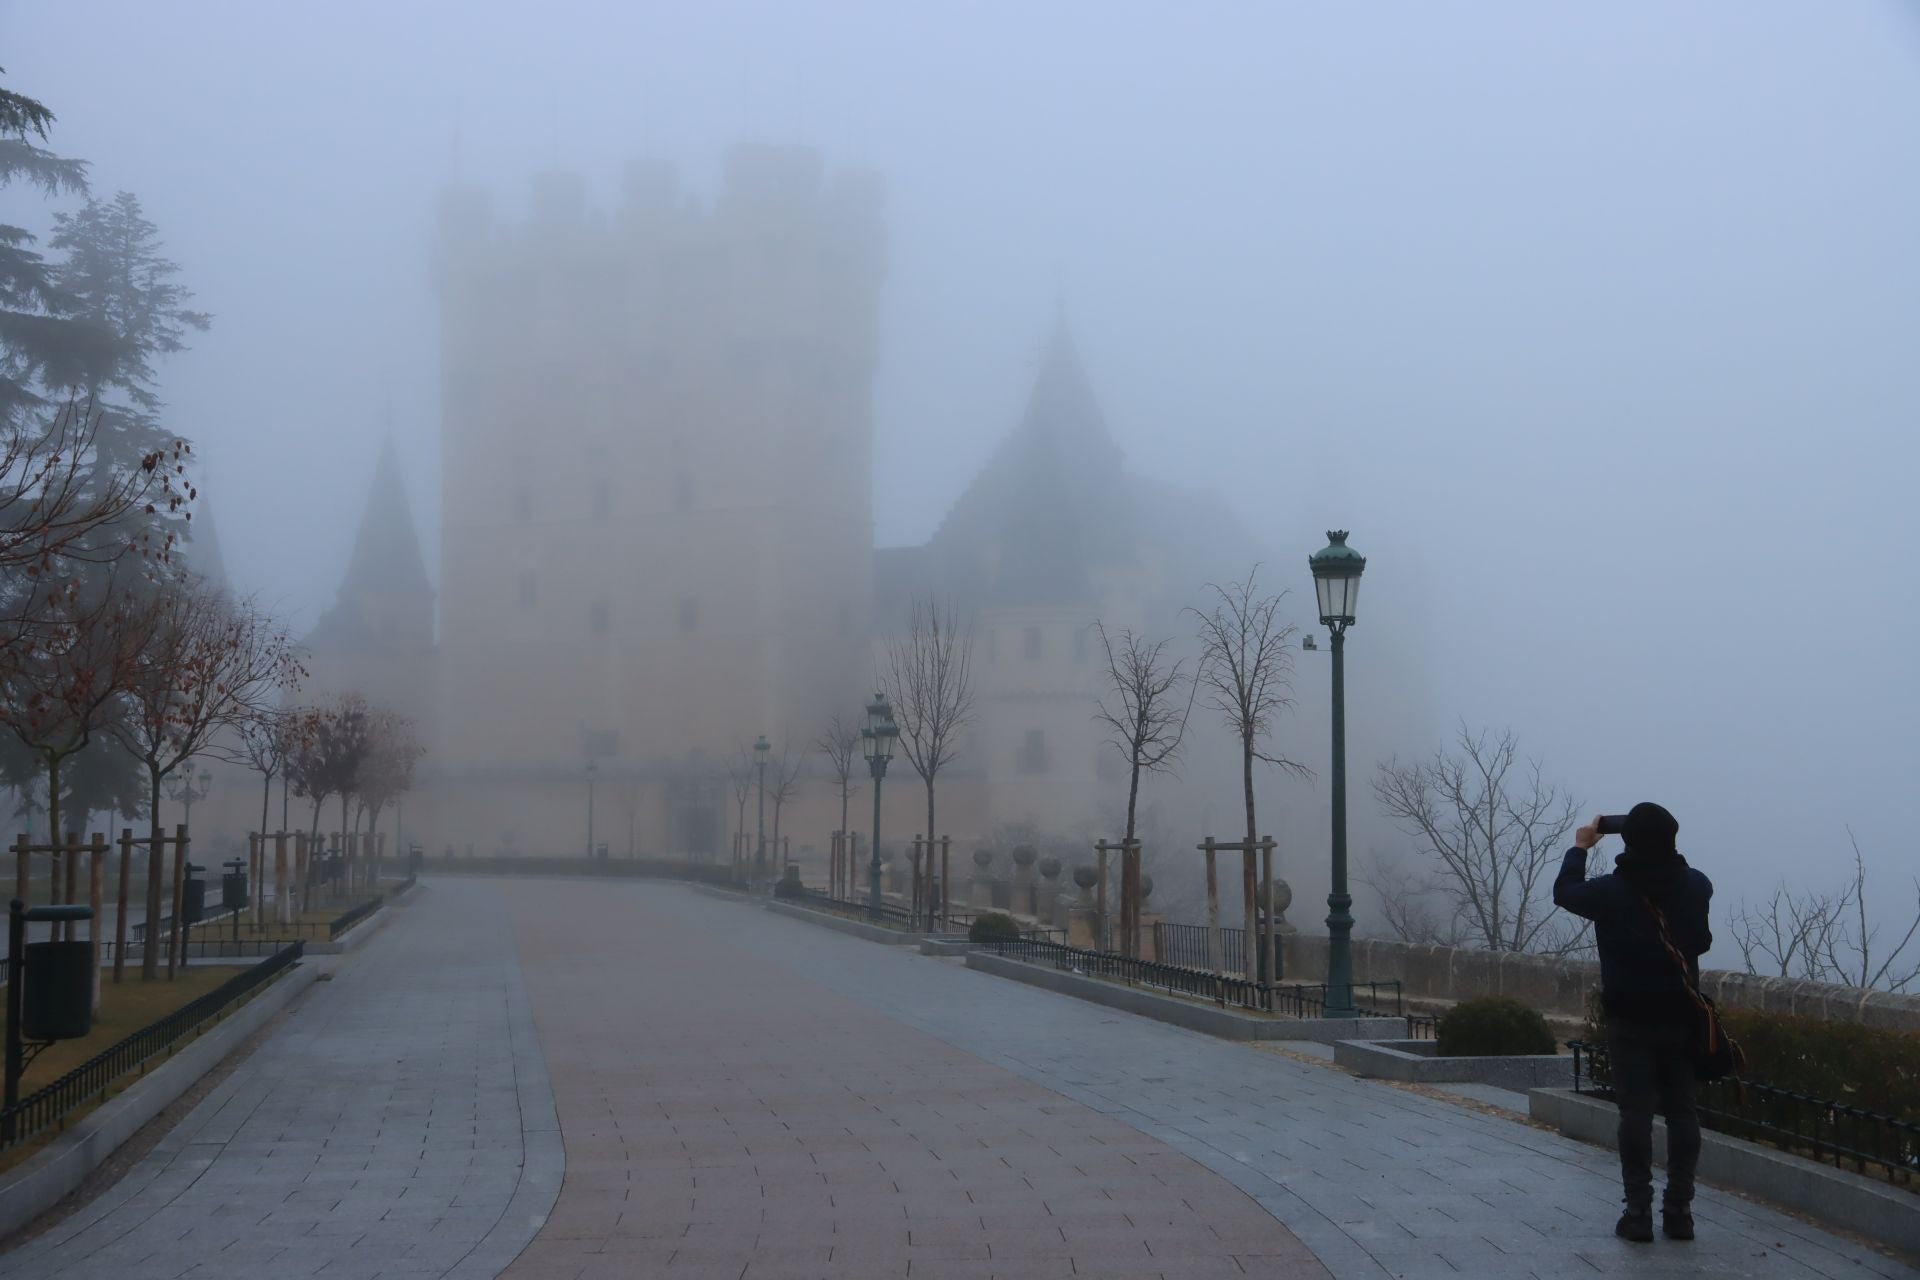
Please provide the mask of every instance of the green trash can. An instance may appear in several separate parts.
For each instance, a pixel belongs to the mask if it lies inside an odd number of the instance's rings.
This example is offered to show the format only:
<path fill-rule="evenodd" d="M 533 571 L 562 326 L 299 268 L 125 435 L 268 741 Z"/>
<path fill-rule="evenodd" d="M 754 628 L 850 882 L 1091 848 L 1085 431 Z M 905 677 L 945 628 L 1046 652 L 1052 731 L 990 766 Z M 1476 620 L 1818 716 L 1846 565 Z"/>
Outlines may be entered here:
<path fill-rule="evenodd" d="M 22 991 L 22 1036 L 30 1042 L 82 1038 L 91 1031 L 93 965 L 90 941 L 43 941 L 26 945 L 23 956 L 25 972 Z"/>

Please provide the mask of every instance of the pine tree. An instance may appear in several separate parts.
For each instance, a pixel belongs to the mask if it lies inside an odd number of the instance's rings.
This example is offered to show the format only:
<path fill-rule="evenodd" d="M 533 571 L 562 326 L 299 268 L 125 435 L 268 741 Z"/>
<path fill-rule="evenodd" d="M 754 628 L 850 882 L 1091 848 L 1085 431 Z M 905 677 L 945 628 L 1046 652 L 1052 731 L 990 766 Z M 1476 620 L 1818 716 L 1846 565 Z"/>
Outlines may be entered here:
<path fill-rule="evenodd" d="M 156 226 L 145 217 L 137 196 L 122 190 L 109 201 L 89 198 L 77 212 L 56 214 L 50 245 L 65 255 L 50 273 L 65 314 L 115 334 L 120 346 L 112 365 L 62 389 L 87 395 L 103 406 L 103 448 L 118 446 L 112 460 L 122 462 L 165 445 L 158 418 L 162 404 L 156 388 L 155 358 L 185 350 L 188 330 L 206 331 L 211 317 L 188 307 L 193 294 L 177 281 L 178 266 L 164 255 Z"/>
<path fill-rule="evenodd" d="M 46 388 L 82 386 L 107 376 L 119 358 L 119 341 L 111 329 L 68 314 L 52 270 L 36 248 L 36 236 L 21 227 L 0 222 L 0 429 L 19 430 L 29 416 L 47 405 Z M 58 156 L 35 144 L 46 140 L 54 114 L 39 101 L 0 88 L 0 189 L 19 181 L 37 186 L 47 197 L 87 194 L 86 163 Z"/>

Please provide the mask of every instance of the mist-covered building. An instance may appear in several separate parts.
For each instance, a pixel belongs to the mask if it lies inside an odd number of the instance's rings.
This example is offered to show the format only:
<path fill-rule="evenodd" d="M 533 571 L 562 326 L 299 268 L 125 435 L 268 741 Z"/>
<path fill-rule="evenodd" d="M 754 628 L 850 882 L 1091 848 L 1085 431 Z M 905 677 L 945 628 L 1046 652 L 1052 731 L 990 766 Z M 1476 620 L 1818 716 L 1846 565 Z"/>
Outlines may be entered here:
<path fill-rule="evenodd" d="M 941 829 L 969 844 L 1006 821 L 1078 827 L 1097 822 L 1125 775 L 1092 714 L 1103 668 L 1095 622 L 1171 633 L 1199 583 L 1251 563 L 1251 540 L 1228 520 L 1191 520 L 1194 499 L 1127 472 L 1064 321 L 1040 345 L 1027 408 L 924 546 L 875 549 L 872 519 L 872 390 L 884 237 L 877 180 L 828 171 L 813 151 L 754 147 L 731 151 L 711 199 L 693 197 L 660 165 L 630 167 L 616 208 L 593 210 L 577 177 L 540 178 L 525 219 L 501 221 L 484 192 L 457 188 L 444 198 L 433 265 L 443 322 L 440 566 L 434 591 L 390 455 L 383 460 L 338 601 L 309 638 L 318 691 L 356 690 L 414 713 L 430 746 L 403 833 L 439 852 L 582 853 L 591 765 L 596 837 L 613 851 L 723 853 L 739 816 L 726 766 L 759 733 L 797 750 L 811 746 L 834 713 L 857 718 L 915 595 L 953 603 L 972 629 L 976 712 L 941 786 Z M 839 809 L 817 755 L 783 821 L 795 844 L 824 845 Z M 886 793 L 890 836 L 924 828 L 924 797 L 905 760 L 896 759 Z M 870 799 L 860 799 L 854 828 L 867 829 Z"/>

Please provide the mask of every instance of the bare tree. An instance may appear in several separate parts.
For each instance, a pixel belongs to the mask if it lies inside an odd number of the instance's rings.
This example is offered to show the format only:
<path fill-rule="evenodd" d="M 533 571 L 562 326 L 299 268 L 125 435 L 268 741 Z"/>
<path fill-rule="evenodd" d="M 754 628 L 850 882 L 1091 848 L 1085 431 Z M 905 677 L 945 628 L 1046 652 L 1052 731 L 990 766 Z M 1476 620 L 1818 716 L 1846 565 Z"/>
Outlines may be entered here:
<path fill-rule="evenodd" d="M 1197 678 L 1208 694 L 1208 704 L 1222 715 L 1241 747 L 1245 832 L 1242 885 L 1246 974 L 1260 972 L 1255 914 L 1257 821 L 1254 780 L 1255 762 L 1265 763 L 1296 777 L 1312 777 L 1311 769 L 1267 746 L 1277 717 L 1294 707 L 1292 641 L 1296 628 L 1280 619 L 1280 605 L 1286 593 L 1265 597 L 1258 592 L 1257 564 L 1244 580 L 1226 585 L 1208 584 L 1217 599 L 1211 612 L 1192 611 L 1198 619 L 1202 656 Z"/>
<path fill-rule="evenodd" d="M 411 718 L 391 708 L 375 707 L 368 714 L 366 747 L 354 775 L 353 787 L 370 839 L 369 857 L 373 883 L 377 888 L 379 873 L 377 831 L 379 816 L 386 806 L 397 801 L 412 789 L 416 765 L 426 752 Z"/>
<path fill-rule="evenodd" d="M 772 843 L 771 862 L 777 864 L 779 859 L 781 819 L 784 805 L 795 797 L 799 788 L 799 778 L 807 753 L 805 745 L 795 749 L 791 743 L 783 743 L 778 755 L 772 762 L 772 782 L 769 791 L 773 806 Z"/>
<path fill-rule="evenodd" d="M 732 859 L 737 863 L 742 859 L 742 844 L 744 836 L 744 813 L 749 800 L 753 797 L 755 786 L 755 764 L 751 749 L 743 744 L 736 744 L 734 752 L 729 756 L 727 764 L 727 779 L 736 808 L 736 823 L 734 831 Z"/>
<path fill-rule="evenodd" d="M 1879 948 L 1880 929 L 1869 921 L 1869 901 L 1873 899 L 1857 838 L 1847 829 L 1854 862 L 1851 875 L 1838 891 L 1816 892 L 1790 891 L 1783 883 L 1757 908 L 1743 901 L 1731 912 L 1731 930 L 1747 973 L 1761 973 L 1761 964 L 1779 976 L 1903 993 L 1920 980 L 1920 959 L 1902 960 L 1920 933 L 1920 879 L 1914 883 L 1916 906 L 1896 945 Z"/>
<path fill-rule="evenodd" d="M 284 766 L 295 794 L 314 802 L 311 835 L 317 839 L 322 806 L 325 801 L 338 796 L 341 806 L 341 833 L 344 838 L 348 825 L 348 813 L 362 759 L 367 751 L 369 706 L 363 697 L 352 693 L 338 696 L 306 710 L 308 730 Z"/>
<path fill-rule="evenodd" d="M 146 454 L 124 471 L 101 462 L 96 444 L 103 416 L 90 400 L 69 399 L 46 423 L 14 422 L 0 428 L 0 640 L 0 653 L 12 648 L 41 617 L 58 627 L 61 615 L 46 610 L 77 607 L 80 583 L 89 576 L 84 568 L 110 565 L 132 554 L 155 562 L 167 560 L 176 535 L 162 516 L 180 514 L 195 495 L 184 474 L 191 447 L 177 440 L 167 449 Z"/>
<path fill-rule="evenodd" d="M 831 718 L 827 729 L 815 744 L 827 758 L 840 798 L 840 824 L 842 865 L 840 869 L 843 883 L 833 886 L 831 891 L 838 892 L 851 889 L 851 845 L 848 836 L 850 800 L 858 765 L 863 760 L 861 726 L 836 714 Z"/>
<path fill-rule="evenodd" d="M 236 604 L 224 592 L 198 580 L 166 582 L 148 596 L 130 604 L 126 618 L 142 637 L 125 689 L 122 712 L 110 732 L 147 771 L 150 819 L 146 919 L 158 921 L 162 913 L 163 850 L 159 809 L 164 779 L 199 755 L 211 754 L 219 739 L 269 711 L 272 701 L 296 684 L 301 672 L 290 639 L 280 626 L 248 604 Z M 157 949 L 143 949 L 142 976 L 150 980 L 157 972 Z"/>
<path fill-rule="evenodd" d="M 240 725 L 240 734 L 243 754 L 251 768 L 263 776 L 263 802 L 260 832 L 268 832 L 272 780 L 280 775 L 290 754 L 304 728 L 304 719 L 293 708 L 268 708 Z"/>
<path fill-rule="evenodd" d="M 958 733 L 971 716 L 973 701 L 971 669 L 972 633 L 962 628 L 952 604 L 942 608 L 930 597 L 915 597 L 910 604 L 908 634 L 888 641 L 885 683 L 894 708 L 901 749 L 925 787 L 927 812 L 926 833 L 928 841 L 936 841 L 936 781 L 940 771 L 958 755 Z M 914 901 L 925 902 L 931 913 L 931 895 L 923 892 L 921 867 L 915 867 Z"/>
<path fill-rule="evenodd" d="M 1108 729 L 1108 743 L 1125 758 L 1129 772 L 1121 873 L 1121 943 L 1124 954 L 1137 955 L 1139 948 L 1139 883 L 1141 856 L 1136 839 L 1136 816 L 1142 774 L 1170 770 L 1178 753 L 1199 685 L 1188 673 L 1183 661 L 1168 658 L 1169 640 L 1149 641 L 1125 628 L 1114 637 L 1100 621 L 1093 625 L 1103 645 L 1109 694 L 1099 702 L 1095 716 Z"/>
<path fill-rule="evenodd" d="M 0 667 L 0 723 L 13 734 L 46 776 L 49 833 L 56 841 L 61 834 L 61 766 L 81 751 L 121 713 L 121 703 L 135 675 L 144 640 L 135 599 L 108 583 L 103 586 L 73 591 L 60 584 L 35 594 L 38 603 L 31 606 L 35 624 L 6 645 Z"/>
<path fill-rule="evenodd" d="M 1462 917 L 1434 891 L 1431 885 L 1400 862 L 1375 856 L 1363 865 L 1358 878 L 1372 890 L 1376 897 L 1378 914 L 1395 940 L 1415 945 L 1458 947 L 1466 938 Z"/>
<path fill-rule="evenodd" d="M 1579 804 L 1571 795 L 1545 781 L 1539 761 L 1522 758 L 1513 732 L 1470 731 L 1462 725 L 1453 750 L 1438 749 L 1427 759 L 1403 764 L 1396 757 L 1380 764 L 1372 783 L 1383 812 L 1418 841 L 1432 868 L 1426 884 L 1460 915 L 1466 936 L 1477 946 L 1500 951 L 1564 954 L 1585 946 L 1586 926 L 1572 927 L 1551 905 L 1549 889 L 1571 830 L 1578 825 Z"/>

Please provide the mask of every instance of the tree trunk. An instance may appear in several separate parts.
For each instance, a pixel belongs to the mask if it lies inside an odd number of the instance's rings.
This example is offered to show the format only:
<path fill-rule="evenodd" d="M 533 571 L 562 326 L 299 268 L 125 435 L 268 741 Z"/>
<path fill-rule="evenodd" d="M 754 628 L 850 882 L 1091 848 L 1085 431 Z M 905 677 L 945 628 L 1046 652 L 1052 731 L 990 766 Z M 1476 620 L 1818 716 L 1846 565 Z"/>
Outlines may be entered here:
<path fill-rule="evenodd" d="M 266 771 L 263 776 L 263 794 L 262 817 L 260 831 L 264 839 L 268 828 L 271 785 L 273 774 Z"/>
<path fill-rule="evenodd" d="M 1243 847 L 1242 887 L 1243 895 L 1243 956 L 1246 977 L 1251 980 L 1257 979 L 1257 932 L 1255 914 L 1255 901 L 1257 874 L 1255 793 L 1253 779 L 1254 750 L 1251 733 L 1243 735 L 1243 782 L 1246 826 L 1245 843 Z"/>
<path fill-rule="evenodd" d="M 58 845 L 60 836 L 59 773 L 60 755 L 49 753 L 46 757 L 49 774 L 49 798 L 48 811 L 49 845 Z"/>
<path fill-rule="evenodd" d="M 1140 766 L 1136 751 L 1132 764 L 1121 859 L 1121 953 L 1136 958 L 1139 952 L 1139 853 L 1134 841 Z"/>
<path fill-rule="evenodd" d="M 150 825 L 148 849 L 145 919 L 145 940 L 142 950 L 141 976 L 143 981 L 156 980 L 158 973 L 162 887 L 165 876 L 164 851 L 158 806 L 160 797 L 161 775 L 156 763 L 149 761 L 150 801 Z"/>
<path fill-rule="evenodd" d="M 930 775 L 926 780 L 927 802 L 927 855 L 925 860 L 928 864 L 927 873 L 928 886 L 925 895 L 928 909 L 927 924 L 930 931 L 934 928 L 933 915 L 933 891 L 931 869 L 931 856 L 935 830 L 935 779 Z M 947 890 L 946 885 L 940 885 L 940 893 L 944 896 Z"/>

